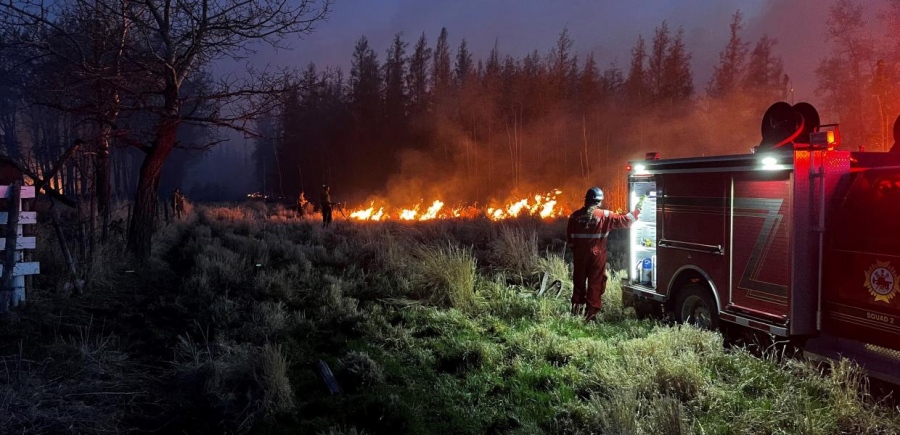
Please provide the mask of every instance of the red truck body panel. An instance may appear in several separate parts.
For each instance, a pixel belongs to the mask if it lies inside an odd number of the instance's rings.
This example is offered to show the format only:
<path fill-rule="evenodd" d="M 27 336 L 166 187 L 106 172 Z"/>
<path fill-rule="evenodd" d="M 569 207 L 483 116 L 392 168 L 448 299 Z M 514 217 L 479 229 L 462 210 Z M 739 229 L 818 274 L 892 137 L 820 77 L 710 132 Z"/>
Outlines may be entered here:
<path fill-rule="evenodd" d="M 632 208 L 640 196 L 650 195 L 655 198 L 653 219 L 636 223 L 632 230 L 631 277 L 622 289 L 638 297 L 662 302 L 671 311 L 678 312 L 679 290 L 698 281 L 709 290 L 718 319 L 789 338 L 799 338 L 828 355 L 851 355 L 863 363 L 871 358 L 870 368 L 900 380 L 900 163 L 900 156 L 883 153 L 855 153 L 822 149 L 807 149 L 776 153 L 631 162 L 632 168 L 640 168 L 629 175 Z M 636 279 L 647 259 L 655 260 L 652 284 L 644 278 Z M 641 237 L 654 231 L 653 244 Z"/>
<path fill-rule="evenodd" d="M 900 276 L 900 190 L 900 167 L 868 168 L 848 176 L 844 187 L 846 191 L 832 205 L 832 224 L 829 228 L 826 246 L 823 301 L 824 307 L 823 331 L 839 337 L 863 340 L 876 345 L 900 350 Z"/>

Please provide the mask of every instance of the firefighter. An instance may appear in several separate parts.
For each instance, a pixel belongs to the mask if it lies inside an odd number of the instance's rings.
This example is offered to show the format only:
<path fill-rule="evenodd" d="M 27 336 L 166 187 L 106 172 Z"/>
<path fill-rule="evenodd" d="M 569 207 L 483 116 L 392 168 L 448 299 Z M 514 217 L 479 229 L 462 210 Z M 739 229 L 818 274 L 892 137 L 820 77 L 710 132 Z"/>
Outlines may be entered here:
<path fill-rule="evenodd" d="M 175 213 L 176 218 L 180 219 L 184 213 L 184 205 L 185 199 L 183 194 L 181 194 L 180 189 L 176 187 L 173 190 L 173 209 Z"/>
<path fill-rule="evenodd" d="M 297 201 L 297 211 L 298 217 L 303 218 L 306 213 L 307 215 L 307 209 L 309 202 L 306 198 L 302 190 L 299 194 Z"/>
<path fill-rule="evenodd" d="M 583 310 L 586 322 L 593 321 L 602 307 L 601 297 L 605 291 L 607 278 L 605 272 L 607 260 L 607 238 L 611 230 L 627 228 L 636 221 L 640 212 L 639 208 L 625 215 L 618 214 L 601 208 L 604 197 L 603 191 L 597 187 L 592 187 L 585 193 L 584 206 L 572 213 L 568 220 L 567 229 L 567 241 L 572 248 L 574 260 L 574 285 L 571 310 L 573 315 L 580 315 Z"/>
<path fill-rule="evenodd" d="M 327 228 L 331 224 L 332 220 L 332 213 L 333 203 L 331 202 L 330 191 L 330 187 L 327 185 L 322 185 L 322 191 L 320 199 L 323 221 L 323 228 Z"/>

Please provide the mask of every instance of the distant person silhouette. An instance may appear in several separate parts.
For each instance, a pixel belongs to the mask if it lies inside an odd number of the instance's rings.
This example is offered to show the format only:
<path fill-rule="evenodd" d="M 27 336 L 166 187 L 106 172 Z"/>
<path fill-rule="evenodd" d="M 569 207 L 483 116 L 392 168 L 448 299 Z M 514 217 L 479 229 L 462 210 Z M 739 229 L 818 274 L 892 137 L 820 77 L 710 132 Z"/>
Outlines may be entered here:
<path fill-rule="evenodd" d="M 173 190 L 173 209 L 175 213 L 176 218 L 180 219 L 184 213 L 184 204 L 185 200 L 184 195 L 181 194 L 180 189 L 176 187 Z"/>
<path fill-rule="evenodd" d="M 306 198 L 304 192 L 300 191 L 297 202 L 297 212 L 298 216 L 302 218 L 306 213 L 309 202 Z"/>
<path fill-rule="evenodd" d="M 330 187 L 327 185 L 322 185 L 322 191 L 320 199 L 321 206 L 322 212 L 323 224 L 323 228 L 327 228 L 331 224 L 332 220 L 332 216 L 333 204 L 331 200 L 330 191 Z"/>

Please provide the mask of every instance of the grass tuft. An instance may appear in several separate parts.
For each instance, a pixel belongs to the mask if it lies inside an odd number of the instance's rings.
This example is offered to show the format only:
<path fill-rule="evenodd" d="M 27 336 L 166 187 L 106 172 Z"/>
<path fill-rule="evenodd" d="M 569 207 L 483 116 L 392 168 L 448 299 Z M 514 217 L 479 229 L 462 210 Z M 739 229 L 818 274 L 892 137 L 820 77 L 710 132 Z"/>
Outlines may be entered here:
<path fill-rule="evenodd" d="M 359 389 L 379 384 L 384 381 L 384 374 L 382 369 L 379 364 L 372 359 L 366 352 L 352 351 L 346 354 L 340 359 L 339 374 L 343 388 L 348 391 L 355 391 Z"/>
<path fill-rule="evenodd" d="M 523 228 L 501 225 L 496 238 L 491 243 L 492 263 L 498 270 L 510 273 L 521 282 L 538 270 L 539 257 L 537 236 L 535 232 Z"/>
<path fill-rule="evenodd" d="M 476 261 L 470 249 L 449 245 L 445 247 L 436 247 L 425 245 L 416 245 L 413 250 L 415 261 L 411 263 L 410 278 L 414 296 L 436 306 L 445 307 L 451 307 L 463 310 L 475 307 Z"/>
<path fill-rule="evenodd" d="M 265 416 L 291 411 L 294 407 L 294 396 L 288 376 L 289 363 L 283 354 L 281 346 L 265 343 L 256 363 L 255 376 L 257 385 L 262 389 L 261 414 Z"/>

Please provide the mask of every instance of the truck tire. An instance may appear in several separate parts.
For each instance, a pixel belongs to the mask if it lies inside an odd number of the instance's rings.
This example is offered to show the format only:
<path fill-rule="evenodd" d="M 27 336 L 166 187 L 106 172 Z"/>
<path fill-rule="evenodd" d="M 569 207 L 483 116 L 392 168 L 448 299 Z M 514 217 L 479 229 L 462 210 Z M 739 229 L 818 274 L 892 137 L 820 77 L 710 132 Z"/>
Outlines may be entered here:
<path fill-rule="evenodd" d="M 678 322 L 693 325 L 703 329 L 714 330 L 718 330 L 719 326 L 718 309 L 708 289 L 700 284 L 692 283 L 683 287 L 679 293 L 675 309 L 675 317 Z"/>

